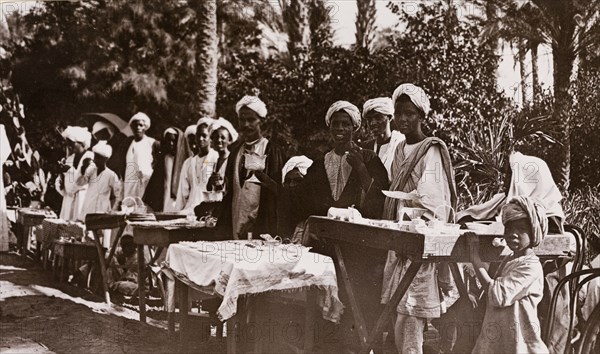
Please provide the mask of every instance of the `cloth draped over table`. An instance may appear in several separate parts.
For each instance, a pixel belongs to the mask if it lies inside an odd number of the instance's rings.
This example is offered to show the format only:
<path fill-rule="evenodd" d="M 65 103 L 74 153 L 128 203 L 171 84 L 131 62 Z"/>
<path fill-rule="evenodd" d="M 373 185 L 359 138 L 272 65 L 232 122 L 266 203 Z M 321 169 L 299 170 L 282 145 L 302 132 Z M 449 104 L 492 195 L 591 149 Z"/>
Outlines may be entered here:
<path fill-rule="evenodd" d="M 416 201 L 401 201 L 389 198 L 385 200 L 383 215 L 384 219 L 396 220 L 398 208 L 403 206 L 423 208 L 427 210 L 425 215 L 431 219 L 435 216 L 445 221 L 449 220 L 452 212 L 449 207 L 456 208 L 456 192 L 454 182 L 454 176 L 449 154 L 445 144 L 439 138 L 427 138 L 421 142 L 409 145 L 404 141 L 397 146 L 395 162 L 392 167 L 394 177 L 391 183 L 390 191 L 416 192 L 423 197 Z M 409 288 L 406 294 L 398 305 L 396 312 L 407 315 L 426 318 L 435 318 L 440 316 L 440 297 L 438 281 L 451 282 L 447 272 L 440 272 L 440 277 L 436 276 L 436 265 L 432 263 L 427 263 L 422 265 Z M 382 295 L 382 303 L 387 303 L 397 288 L 411 261 L 402 257 L 398 257 L 395 252 L 389 251 L 384 271 Z"/>
<path fill-rule="evenodd" d="M 496 194 L 487 202 L 477 205 L 472 206 L 462 211 L 457 214 L 457 221 L 468 217 L 478 220 L 490 220 L 495 218 L 499 215 L 502 207 L 506 202 L 514 197 L 521 196 L 530 197 L 536 199 L 543 205 L 546 210 L 546 214 L 551 222 L 550 230 L 562 233 L 565 216 L 561 205 L 562 195 L 555 183 L 547 164 L 543 160 L 533 156 L 525 155 L 519 152 L 515 152 L 510 155 L 511 176 L 509 189 L 507 194 L 501 193 Z"/>
<path fill-rule="evenodd" d="M 296 245 L 253 248 L 245 247 L 246 241 L 200 242 L 182 242 L 169 247 L 163 270 L 172 281 L 176 277 L 195 289 L 211 295 L 217 294 L 224 299 L 217 312 L 219 319 L 224 321 L 236 315 L 238 298 L 243 295 L 256 294 L 277 291 L 297 291 L 314 287 L 317 291 L 317 299 L 324 319 L 334 322 L 339 322 L 343 309 L 343 304 L 339 301 L 336 275 L 333 263 L 329 257 L 309 252 L 308 248 Z M 167 303 L 168 311 L 174 311 L 174 299 L 171 291 Z"/>

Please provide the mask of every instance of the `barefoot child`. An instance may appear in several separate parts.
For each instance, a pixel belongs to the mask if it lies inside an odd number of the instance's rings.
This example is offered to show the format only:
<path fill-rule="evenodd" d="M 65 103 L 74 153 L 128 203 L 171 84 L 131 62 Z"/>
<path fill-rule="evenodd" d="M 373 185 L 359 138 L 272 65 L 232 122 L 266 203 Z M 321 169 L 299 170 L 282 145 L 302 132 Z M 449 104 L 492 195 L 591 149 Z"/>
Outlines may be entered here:
<path fill-rule="evenodd" d="M 547 233 L 547 220 L 545 209 L 532 199 L 525 197 L 515 197 L 502 208 L 502 219 L 505 226 L 504 237 L 513 254 L 503 261 L 499 268 L 495 278 L 490 277 L 479 255 L 478 237 L 472 233 L 467 233 L 468 244 L 473 251 L 472 262 L 478 278 L 487 292 L 487 306 L 481 331 L 472 353 L 548 353 L 548 349 L 541 339 L 541 328 L 537 313 L 537 306 L 542 297 L 544 277 L 541 263 L 532 248 L 538 246 Z"/>

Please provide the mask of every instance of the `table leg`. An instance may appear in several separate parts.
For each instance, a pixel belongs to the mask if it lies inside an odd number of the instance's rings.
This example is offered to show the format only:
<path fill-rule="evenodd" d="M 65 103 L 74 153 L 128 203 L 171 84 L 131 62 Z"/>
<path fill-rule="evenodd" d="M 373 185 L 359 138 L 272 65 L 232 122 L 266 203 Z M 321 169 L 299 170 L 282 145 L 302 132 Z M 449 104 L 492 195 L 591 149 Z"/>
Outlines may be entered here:
<path fill-rule="evenodd" d="M 140 322 L 146 322 L 145 292 L 145 271 L 144 252 L 143 245 L 137 245 L 138 269 L 138 296 L 139 300 Z"/>
<path fill-rule="evenodd" d="M 183 349 L 185 344 L 185 335 L 187 327 L 189 307 L 188 309 L 188 289 L 187 285 L 182 282 L 178 279 L 176 279 L 176 287 L 179 297 L 179 339 L 181 348 Z"/>
<path fill-rule="evenodd" d="M 59 282 L 63 282 L 63 281 L 65 278 L 65 257 L 63 256 L 64 257 L 60 257 L 60 275 Z"/>
<path fill-rule="evenodd" d="M 115 253 L 120 239 L 124 231 L 125 227 L 126 226 L 121 226 L 117 234 L 112 243 L 108 256 L 106 260 L 106 264 L 110 264 L 111 261 Z"/>
<path fill-rule="evenodd" d="M 233 354 L 237 353 L 237 338 L 239 334 L 238 331 L 238 325 L 240 314 L 238 313 L 231 318 L 226 321 L 227 331 L 226 341 L 227 343 L 227 354 Z"/>
<path fill-rule="evenodd" d="M 402 278 L 392 297 L 386 305 L 383 312 L 380 316 L 374 328 L 370 334 L 367 345 L 363 348 L 363 352 L 368 353 L 372 346 L 382 334 L 384 329 L 389 321 L 392 313 L 396 311 L 396 307 L 405 294 L 421 266 L 422 262 L 416 261 L 411 263 L 405 274 Z"/>
<path fill-rule="evenodd" d="M 457 263 L 451 262 L 453 263 L 449 263 L 450 270 L 451 270 L 454 281 L 457 286 L 459 293 L 460 297 L 464 299 L 468 299 L 468 290 L 460 272 L 459 268 Z"/>
<path fill-rule="evenodd" d="M 105 297 L 105 302 L 110 305 L 110 295 L 108 290 L 107 277 L 107 267 L 105 263 L 105 257 L 104 250 L 100 241 L 100 232 L 94 229 L 94 241 L 98 254 L 98 259 L 100 266 L 102 280 L 102 284 Z"/>
<path fill-rule="evenodd" d="M 307 290 L 307 296 L 305 317 L 304 344 L 303 353 L 312 353 L 314 348 L 314 343 L 316 323 L 315 323 L 317 316 L 316 317 L 317 309 L 317 298 L 316 289 L 311 288 Z"/>
<path fill-rule="evenodd" d="M 336 244 L 334 246 L 335 255 L 338 267 L 340 272 L 337 279 L 342 279 L 350 304 L 360 341 L 361 348 L 365 350 L 368 342 L 368 333 L 366 327 L 366 323 L 363 315 L 353 290 L 349 274 L 348 273 L 341 250 L 340 245 Z"/>

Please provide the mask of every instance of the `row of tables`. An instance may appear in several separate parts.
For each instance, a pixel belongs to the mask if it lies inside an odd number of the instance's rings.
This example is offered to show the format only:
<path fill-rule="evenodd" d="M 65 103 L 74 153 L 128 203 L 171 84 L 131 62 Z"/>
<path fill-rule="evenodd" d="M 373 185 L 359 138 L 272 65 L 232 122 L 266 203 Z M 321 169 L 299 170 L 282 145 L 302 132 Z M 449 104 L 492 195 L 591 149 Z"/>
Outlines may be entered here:
<path fill-rule="evenodd" d="M 328 265 L 337 273 L 337 282 L 345 293 L 346 304 L 351 310 L 362 353 L 366 353 L 374 349 L 378 340 L 391 319 L 393 313 L 423 263 L 434 262 L 448 262 L 462 298 L 468 294 L 456 263 L 471 261 L 464 237 L 430 236 L 417 233 L 334 220 L 327 218 L 314 216 L 309 218 L 307 230 L 325 243 L 331 252 L 333 263 Z M 219 259 L 230 271 L 237 266 L 245 275 L 250 268 L 255 270 L 277 264 L 271 259 L 265 262 L 254 262 L 232 261 L 222 249 L 218 252 L 197 249 L 206 243 L 191 244 L 187 241 L 220 241 L 213 229 L 198 226 L 166 225 L 159 222 L 131 223 L 138 254 L 138 277 L 140 320 L 146 322 L 145 290 L 147 264 L 144 259 L 144 247 L 155 247 L 157 256 L 163 248 L 175 243 L 179 245 L 169 247 L 166 265 L 174 264 L 173 259 L 196 259 L 197 267 L 169 267 L 178 285 L 169 287 L 180 289 L 180 331 L 187 321 L 187 289 L 206 290 L 212 286 L 213 292 L 220 282 L 216 281 L 211 284 L 196 284 L 193 280 L 198 269 L 206 266 L 207 259 Z M 127 223 L 123 214 L 93 214 L 86 217 L 86 227 L 95 233 L 95 242 L 102 273 L 106 302 L 110 301 L 106 280 L 106 268 L 114 254 L 119 239 Z M 382 310 L 379 304 L 383 266 L 389 249 L 411 259 L 411 264 L 388 304 Z M 542 261 L 569 257 L 572 239 L 569 235 L 548 235 L 535 251 Z M 481 259 L 488 262 L 498 262 L 511 251 L 507 248 L 494 246 L 493 241 L 499 235 L 479 235 Z M 227 299 L 239 303 L 237 316 L 221 317 L 228 322 L 228 352 L 237 352 L 236 344 L 230 341 L 248 309 L 238 300 Z M 105 251 L 100 242 L 100 232 L 104 229 L 119 229 L 106 258 Z M 297 289 L 319 288 L 316 283 L 304 282 Z M 308 324 L 314 323 L 314 312 L 309 309 L 306 320 Z M 312 345 L 309 335 L 303 349 L 309 350 Z M 294 272 L 278 275 L 282 279 L 291 278 Z M 243 287 L 244 281 L 226 286 Z M 314 291 L 309 293 L 313 302 L 317 297 Z M 219 297 L 226 298 L 224 292 L 215 291 Z M 177 217 L 165 215 L 161 219 L 171 219 Z M 244 240 L 238 247 L 247 247 Z M 250 295 L 250 292 L 240 292 L 241 295 Z M 293 286 L 280 289 L 291 290 Z M 266 287 L 261 291 L 273 290 Z M 337 300 L 337 286 L 335 292 Z"/>

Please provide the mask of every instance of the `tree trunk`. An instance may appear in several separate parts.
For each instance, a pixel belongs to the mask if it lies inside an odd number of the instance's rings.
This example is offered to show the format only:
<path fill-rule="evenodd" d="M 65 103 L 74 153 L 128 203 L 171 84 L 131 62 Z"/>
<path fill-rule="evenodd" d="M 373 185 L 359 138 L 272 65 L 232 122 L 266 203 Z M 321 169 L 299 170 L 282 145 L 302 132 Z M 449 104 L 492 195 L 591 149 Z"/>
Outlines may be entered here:
<path fill-rule="evenodd" d="M 574 11 L 572 5 L 567 2 L 561 4 L 563 7 L 563 11 L 559 11 L 558 19 L 561 30 L 559 34 L 558 39 L 553 46 L 554 76 L 554 93 L 555 97 L 554 114 L 555 121 L 559 125 L 562 136 L 560 137 L 562 145 L 559 156 L 559 171 L 557 180 L 557 184 L 564 196 L 567 196 L 570 183 L 570 118 L 569 113 L 573 102 L 570 94 L 571 82 L 571 77 L 573 70 L 575 57 L 574 48 L 574 34 L 575 30 Z"/>
<path fill-rule="evenodd" d="M 196 43 L 197 47 L 196 68 L 196 73 L 199 79 L 199 86 L 196 91 L 196 105 L 199 113 L 203 116 L 215 117 L 216 106 L 218 58 L 217 11 L 217 5 L 216 0 L 190 0 L 190 4 L 196 13 L 198 25 Z"/>
<path fill-rule="evenodd" d="M 538 54 L 538 49 L 539 43 L 532 41 L 530 41 L 531 60 L 532 64 L 532 70 L 533 92 L 533 102 L 536 103 L 540 102 L 541 98 L 541 86 L 539 80 Z"/>
<path fill-rule="evenodd" d="M 282 12 L 288 38 L 287 48 L 295 62 L 302 62 L 305 58 L 302 56 L 306 49 L 310 47 L 310 34 L 309 13 L 309 9 L 304 0 L 290 0 L 290 4 L 287 4 L 287 0 L 283 0 L 284 6 L 282 6 Z"/>
<path fill-rule="evenodd" d="M 518 50 L 518 58 L 520 70 L 520 86 L 522 98 L 522 103 L 523 107 L 528 106 L 529 102 L 527 91 L 527 74 L 525 68 L 526 47 L 524 39 L 519 39 L 517 44 Z"/>
<path fill-rule="evenodd" d="M 374 26 L 376 14 L 376 7 L 375 0 L 357 0 L 357 4 L 356 33 L 355 32 L 356 40 L 356 47 L 368 50 L 371 48 L 373 40 L 375 26 Z"/>

